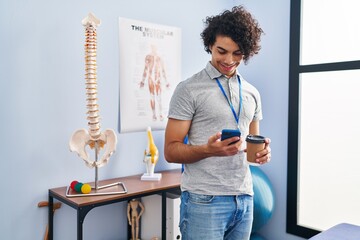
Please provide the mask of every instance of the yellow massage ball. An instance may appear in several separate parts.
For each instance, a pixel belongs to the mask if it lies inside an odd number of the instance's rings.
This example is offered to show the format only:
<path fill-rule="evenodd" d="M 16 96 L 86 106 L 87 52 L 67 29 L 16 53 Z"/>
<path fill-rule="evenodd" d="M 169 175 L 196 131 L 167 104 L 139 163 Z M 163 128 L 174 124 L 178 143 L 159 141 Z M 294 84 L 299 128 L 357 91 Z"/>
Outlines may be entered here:
<path fill-rule="evenodd" d="M 87 194 L 91 192 L 91 186 L 88 184 L 83 184 L 81 188 L 81 192 L 84 194 Z"/>

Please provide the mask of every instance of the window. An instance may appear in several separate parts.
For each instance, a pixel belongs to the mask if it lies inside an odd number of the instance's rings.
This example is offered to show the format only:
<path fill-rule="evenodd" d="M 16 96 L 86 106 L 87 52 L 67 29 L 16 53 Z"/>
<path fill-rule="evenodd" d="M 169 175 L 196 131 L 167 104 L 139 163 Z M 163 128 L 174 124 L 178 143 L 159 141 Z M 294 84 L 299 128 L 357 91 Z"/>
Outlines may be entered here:
<path fill-rule="evenodd" d="M 287 199 L 287 232 L 301 237 L 308 238 L 339 223 L 345 222 L 360 225 L 360 155 L 358 151 L 358 141 L 360 134 L 360 15 L 357 13 L 356 0 L 291 0 L 289 98 L 288 160 Z"/>

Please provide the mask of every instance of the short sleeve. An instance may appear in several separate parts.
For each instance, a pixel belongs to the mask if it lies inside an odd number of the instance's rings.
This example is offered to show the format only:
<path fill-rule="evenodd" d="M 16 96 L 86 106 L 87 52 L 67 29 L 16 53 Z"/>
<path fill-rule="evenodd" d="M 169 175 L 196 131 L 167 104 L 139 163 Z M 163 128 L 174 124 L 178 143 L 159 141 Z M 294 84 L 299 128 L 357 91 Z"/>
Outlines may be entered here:
<path fill-rule="evenodd" d="M 195 111 L 194 108 L 193 98 L 191 94 L 191 93 L 186 86 L 185 82 L 180 82 L 177 86 L 171 98 L 170 103 L 169 109 L 168 118 L 178 119 L 179 120 L 191 120 L 193 117 Z"/>

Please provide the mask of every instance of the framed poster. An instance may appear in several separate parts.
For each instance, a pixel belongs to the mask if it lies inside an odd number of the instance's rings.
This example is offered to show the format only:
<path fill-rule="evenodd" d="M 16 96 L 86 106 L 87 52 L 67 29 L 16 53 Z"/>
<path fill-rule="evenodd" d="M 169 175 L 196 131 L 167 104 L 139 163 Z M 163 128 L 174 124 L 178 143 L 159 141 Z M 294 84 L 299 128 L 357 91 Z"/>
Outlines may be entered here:
<path fill-rule="evenodd" d="M 135 20 L 123 18 L 119 18 L 119 27 L 120 85 L 120 119 L 119 126 L 120 132 L 126 132 L 145 131 L 148 126 L 155 130 L 165 129 L 170 99 L 175 88 L 181 77 L 181 30 L 176 27 L 167 26 Z"/>

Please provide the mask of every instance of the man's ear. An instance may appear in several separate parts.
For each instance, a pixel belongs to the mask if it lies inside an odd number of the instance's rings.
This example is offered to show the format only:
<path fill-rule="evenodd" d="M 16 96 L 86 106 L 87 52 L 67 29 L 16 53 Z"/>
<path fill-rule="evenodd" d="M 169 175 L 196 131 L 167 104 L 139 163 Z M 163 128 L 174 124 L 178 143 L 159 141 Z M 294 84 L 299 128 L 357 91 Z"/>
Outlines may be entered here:
<path fill-rule="evenodd" d="M 213 45 L 209 45 L 208 47 L 209 51 L 209 53 L 211 53 L 212 55 L 212 51 Z"/>

